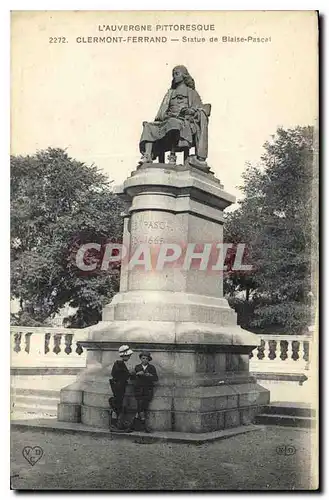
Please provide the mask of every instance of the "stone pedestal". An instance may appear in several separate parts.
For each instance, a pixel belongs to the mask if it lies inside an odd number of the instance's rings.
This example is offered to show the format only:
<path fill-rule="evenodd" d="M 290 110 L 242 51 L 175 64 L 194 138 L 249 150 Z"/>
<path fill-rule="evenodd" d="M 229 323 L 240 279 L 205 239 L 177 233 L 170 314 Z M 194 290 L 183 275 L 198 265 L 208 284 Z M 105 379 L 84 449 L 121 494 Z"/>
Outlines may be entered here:
<path fill-rule="evenodd" d="M 81 422 L 94 426 L 107 427 L 109 423 L 108 399 L 110 392 L 108 379 L 120 345 L 127 344 L 137 353 L 131 357 L 132 364 L 138 364 L 138 350 L 146 349 L 151 351 L 159 377 L 150 407 L 149 422 L 152 429 L 192 432 L 207 432 L 250 423 L 254 417 L 269 401 L 269 392 L 257 384 L 249 372 L 249 354 L 259 343 L 257 336 L 238 327 L 236 323 L 236 315 L 223 297 L 223 276 L 216 244 L 223 243 L 223 210 L 234 202 L 234 198 L 224 191 L 219 181 L 211 174 L 189 167 L 154 164 L 137 169 L 124 183 L 121 193 L 129 199 L 130 208 L 125 217 L 123 243 L 129 255 L 122 265 L 120 291 L 104 309 L 102 321 L 90 329 L 89 340 L 81 343 L 88 351 L 86 370 L 75 383 L 62 390 L 58 418 L 62 420 Z M 166 258 L 173 250 L 164 251 L 165 243 L 181 248 L 181 255 L 176 259 L 161 266 L 160 256 Z M 127 408 L 133 412 L 135 402 L 129 385 L 126 400 Z M 145 246 L 145 253 L 140 253 L 140 265 L 131 265 L 141 246 Z"/>

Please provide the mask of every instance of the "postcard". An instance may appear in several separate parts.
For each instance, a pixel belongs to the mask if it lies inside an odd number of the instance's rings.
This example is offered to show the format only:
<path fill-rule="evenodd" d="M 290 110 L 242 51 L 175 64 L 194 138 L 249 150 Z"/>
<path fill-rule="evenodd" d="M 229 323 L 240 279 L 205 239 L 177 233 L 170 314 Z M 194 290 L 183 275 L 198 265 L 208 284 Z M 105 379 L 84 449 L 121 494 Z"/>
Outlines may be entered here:
<path fill-rule="evenodd" d="M 11 488 L 15 490 L 198 491 L 310 491 L 319 488 L 318 415 L 318 134 L 318 64 L 319 23 L 317 11 L 12 11 L 11 20 Z"/>

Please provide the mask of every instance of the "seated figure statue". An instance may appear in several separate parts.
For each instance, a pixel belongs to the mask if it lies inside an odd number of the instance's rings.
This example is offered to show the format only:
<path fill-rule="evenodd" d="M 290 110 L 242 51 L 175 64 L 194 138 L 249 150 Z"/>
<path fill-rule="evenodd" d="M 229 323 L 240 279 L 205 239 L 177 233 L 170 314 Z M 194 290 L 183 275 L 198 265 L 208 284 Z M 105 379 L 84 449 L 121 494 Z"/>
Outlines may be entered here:
<path fill-rule="evenodd" d="M 139 164 L 151 163 L 155 158 L 159 157 L 159 162 L 164 162 L 164 151 L 170 151 L 169 163 L 176 164 L 176 151 L 184 151 L 184 159 L 197 168 L 208 169 L 206 161 L 208 150 L 208 118 L 210 114 L 210 104 L 203 105 L 200 97 L 195 88 L 194 80 L 185 66 L 176 66 L 171 73 L 173 77 L 171 86 L 164 98 L 154 122 L 143 122 L 143 130 L 139 145 L 142 156 Z M 188 157 L 190 147 L 195 147 L 195 156 Z"/>

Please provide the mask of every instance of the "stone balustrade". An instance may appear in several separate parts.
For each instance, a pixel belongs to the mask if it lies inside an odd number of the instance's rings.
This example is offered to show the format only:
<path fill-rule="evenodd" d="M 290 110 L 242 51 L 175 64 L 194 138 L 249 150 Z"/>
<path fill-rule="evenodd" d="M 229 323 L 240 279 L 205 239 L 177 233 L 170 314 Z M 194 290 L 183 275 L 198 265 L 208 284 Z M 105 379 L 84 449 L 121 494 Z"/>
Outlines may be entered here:
<path fill-rule="evenodd" d="M 73 329 L 50 327 L 31 327 L 11 326 L 11 368 L 39 368 L 43 367 L 56 368 L 82 368 L 86 366 L 86 351 L 77 342 L 88 339 L 88 329 Z"/>
<path fill-rule="evenodd" d="M 42 367 L 86 367 L 86 351 L 77 342 L 88 339 L 88 329 L 72 329 L 52 327 L 29 327 L 11 326 L 11 368 Z M 271 372 L 286 373 L 303 372 L 309 368 L 312 345 L 312 336 L 308 335 L 259 335 L 260 345 L 252 353 L 250 360 L 250 372 Z"/>
<path fill-rule="evenodd" d="M 292 373 L 308 371 L 311 359 L 313 339 L 311 335 L 259 335 L 260 341 L 260 345 L 251 353 L 250 364 L 250 372 Z"/>

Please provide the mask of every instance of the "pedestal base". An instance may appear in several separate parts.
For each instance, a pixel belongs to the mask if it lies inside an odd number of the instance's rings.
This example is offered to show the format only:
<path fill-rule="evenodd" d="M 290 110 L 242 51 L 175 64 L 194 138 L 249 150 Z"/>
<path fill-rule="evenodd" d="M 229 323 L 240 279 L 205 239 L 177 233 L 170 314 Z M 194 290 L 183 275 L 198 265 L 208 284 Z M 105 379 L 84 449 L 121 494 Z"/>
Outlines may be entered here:
<path fill-rule="evenodd" d="M 209 432 L 250 424 L 269 402 L 269 392 L 258 384 L 248 371 L 249 357 L 247 353 L 236 352 L 236 346 L 193 346 L 189 345 L 159 346 L 155 349 L 152 344 L 153 364 L 156 366 L 160 381 L 155 385 L 154 396 L 149 408 L 148 419 L 149 428 L 156 431 Z M 102 347 L 99 343 L 87 342 L 94 361 L 98 358 L 99 362 L 89 366 L 76 383 L 61 390 L 61 402 L 58 408 L 58 420 L 73 422 L 81 422 L 87 425 L 104 428 L 109 426 L 109 407 L 108 400 L 111 395 L 108 381 L 113 363 L 117 357 L 117 346 L 107 342 Z M 133 385 L 129 382 L 125 398 L 126 421 L 132 420 L 136 411 L 136 404 L 133 394 Z M 148 349 L 148 345 L 129 343 L 137 355 L 139 350 Z M 240 345 L 239 351 L 244 350 Z"/>
<path fill-rule="evenodd" d="M 80 343 L 88 350 L 87 368 L 78 381 L 62 390 L 58 415 L 60 420 L 80 422 L 93 426 L 109 427 L 109 378 L 113 364 L 118 357 L 117 350 L 121 344 L 128 344 L 135 352 L 131 360 L 133 366 L 139 363 L 138 351 L 150 349 L 159 377 L 149 409 L 149 427 L 154 430 L 192 432 L 197 433 L 221 430 L 250 423 L 269 401 L 269 392 L 261 387 L 249 373 L 249 354 L 260 343 L 257 336 L 236 326 L 236 315 L 223 296 L 223 234 L 224 210 L 235 201 L 234 197 L 224 191 L 220 181 L 212 175 L 186 165 L 182 167 L 163 164 L 152 164 L 136 170 L 124 183 L 120 192 L 130 204 L 124 220 L 123 246 L 127 251 L 128 258 L 122 260 L 120 291 L 104 309 L 101 322 L 90 329 L 88 341 Z M 132 418 L 136 408 L 131 384 L 126 395 L 127 418 Z M 141 246 L 143 258 L 138 258 Z"/>

